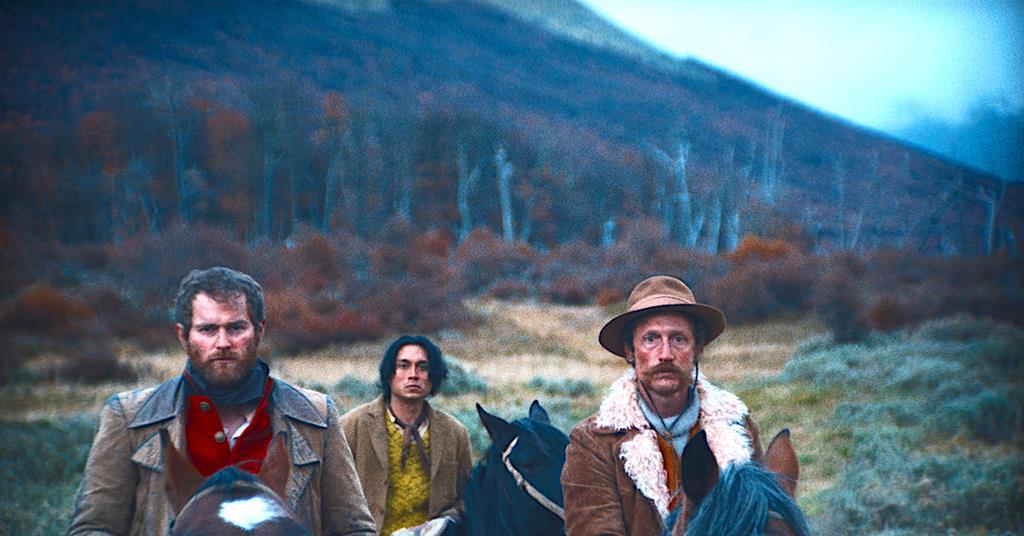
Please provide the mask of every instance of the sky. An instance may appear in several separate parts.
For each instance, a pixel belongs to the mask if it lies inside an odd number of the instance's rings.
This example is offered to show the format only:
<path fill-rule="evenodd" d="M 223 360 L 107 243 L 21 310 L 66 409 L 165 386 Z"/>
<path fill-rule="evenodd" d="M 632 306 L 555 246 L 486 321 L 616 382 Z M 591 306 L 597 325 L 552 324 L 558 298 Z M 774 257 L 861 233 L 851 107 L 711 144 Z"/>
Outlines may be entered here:
<path fill-rule="evenodd" d="M 621 27 L 674 55 L 693 57 L 739 75 L 772 90 L 865 126 L 895 133 L 923 120 L 953 124 L 968 122 L 980 105 L 1016 114 L 1024 110 L 1024 1 L 1012 0 L 579 0 Z"/>

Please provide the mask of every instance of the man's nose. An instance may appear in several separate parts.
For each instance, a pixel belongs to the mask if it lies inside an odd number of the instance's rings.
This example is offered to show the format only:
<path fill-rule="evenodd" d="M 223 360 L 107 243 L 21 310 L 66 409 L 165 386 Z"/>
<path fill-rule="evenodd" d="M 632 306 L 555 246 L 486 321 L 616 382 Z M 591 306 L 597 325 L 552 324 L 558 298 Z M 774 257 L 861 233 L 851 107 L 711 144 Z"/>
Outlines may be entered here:
<path fill-rule="evenodd" d="M 661 361 L 673 361 L 673 356 L 671 346 L 667 339 L 663 339 L 656 349 L 656 354 L 657 358 Z"/>
<path fill-rule="evenodd" d="M 222 328 L 217 330 L 217 335 L 215 341 L 216 347 L 221 348 L 225 348 L 230 347 L 230 341 L 226 329 Z"/>

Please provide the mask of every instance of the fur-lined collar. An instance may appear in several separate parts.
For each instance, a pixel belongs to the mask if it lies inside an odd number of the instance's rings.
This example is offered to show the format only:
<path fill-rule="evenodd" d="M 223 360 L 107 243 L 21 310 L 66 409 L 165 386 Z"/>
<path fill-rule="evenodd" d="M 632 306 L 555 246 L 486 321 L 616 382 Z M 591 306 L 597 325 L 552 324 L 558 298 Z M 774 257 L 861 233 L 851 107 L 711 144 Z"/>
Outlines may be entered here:
<path fill-rule="evenodd" d="M 631 369 L 612 384 L 609 395 L 603 400 L 594 423 L 610 432 L 638 431 L 635 437 L 622 443 L 619 455 L 623 461 L 624 469 L 641 493 L 653 502 L 663 519 L 669 515 L 668 507 L 672 497 L 668 492 L 663 458 L 658 447 L 656 433 L 644 417 L 638 402 L 635 371 Z M 731 463 L 749 461 L 753 452 L 750 439 L 744 425 L 748 409 L 734 394 L 714 386 L 702 374 L 698 376 L 697 388 L 700 401 L 699 425 L 706 431 L 709 445 L 722 468 Z"/>

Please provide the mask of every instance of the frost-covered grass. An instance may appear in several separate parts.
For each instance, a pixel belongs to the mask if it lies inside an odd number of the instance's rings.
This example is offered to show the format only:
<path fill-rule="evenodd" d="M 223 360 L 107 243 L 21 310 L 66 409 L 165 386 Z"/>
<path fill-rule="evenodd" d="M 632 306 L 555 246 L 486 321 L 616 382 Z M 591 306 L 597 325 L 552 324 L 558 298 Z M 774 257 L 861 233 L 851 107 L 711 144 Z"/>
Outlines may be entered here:
<path fill-rule="evenodd" d="M 38 535 L 63 534 L 67 532 L 67 521 L 72 511 L 74 496 L 96 428 L 97 419 L 74 418 L 54 421 L 38 421 L 30 423 L 0 423 L 0 480 L 3 484 L 0 488 L 0 533 L 14 535 Z"/>
<path fill-rule="evenodd" d="M 1024 364 L 1024 330 L 970 318 L 956 318 L 927 323 L 915 330 L 871 338 L 859 345 L 833 345 L 823 338 L 806 341 L 775 381 L 780 385 L 811 386 L 814 391 L 836 395 L 818 450 L 830 448 L 844 461 L 833 486 L 818 493 L 812 500 L 820 533 L 917 533 L 997 531 L 1018 533 L 1024 529 L 1024 502 L 1021 491 L 1024 463 L 1020 446 L 1024 437 L 1024 392 L 1021 381 Z"/>

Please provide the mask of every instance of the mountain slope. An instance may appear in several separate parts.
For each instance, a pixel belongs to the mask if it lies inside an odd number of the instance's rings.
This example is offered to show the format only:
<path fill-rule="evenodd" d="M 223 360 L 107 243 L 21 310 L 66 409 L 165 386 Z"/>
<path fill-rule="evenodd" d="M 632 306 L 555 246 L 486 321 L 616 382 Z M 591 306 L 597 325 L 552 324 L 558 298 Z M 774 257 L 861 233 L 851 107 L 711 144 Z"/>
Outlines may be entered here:
<path fill-rule="evenodd" d="M 107 108 L 119 92 L 151 92 L 155 80 L 166 79 L 249 116 L 256 114 L 245 88 L 288 83 L 307 93 L 339 92 L 353 105 L 419 119 L 437 113 L 477 117 L 529 148 L 517 180 L 530 181 L 546 166 L 561 177 L 562 192 L 585 186 L 584 199 L 595 206 L 595 214 L 572 216 L 594 230 L 611 217 L 621 222 L 640 215 L 668 220 L 680 214 L 639 201 L 658 192 L 680 193 L 670 162 L 680 144 L 688 144 L 687 187 L 697 206 L 725 227 L 735 217 L 738 232 L 766 233 L 779 222 L 803 225 L 823 248 L 907 245 L 929 251 L 983 252 L 992 235 L 1020 235 L 1020 215 L 1002 213 L 995 231 L 988 232 L 987 192 L 998 192 L 996 179 L 867 129 L 861 129 L 778 96 L 710 66 L 657 53 L 570 0 L 440 2 L 268 1 L 245 6 L 191 1 L 157 2 L 124 0 L 89 4 L 13 2 L 3 10 L 4 44 L 0 64 L 11 83 L 0 90 L 0 101 L 7 116 L 26 115 L 42 120 L 74 123 L 90 112 Z M 482 224 L 496 226 L 497 208 L 491 205 Z M 530 211 L 526 198 L 519 197 L 515 210 Z M 558 241 L 579 238 L 563 228 Z M 729 245 L 711 238 L 711 249 Z M 1021 195 L 1012 186 L 1007 199 Z"/>

